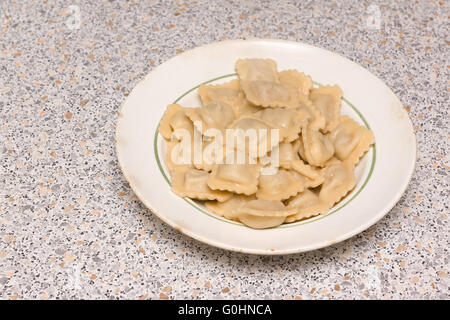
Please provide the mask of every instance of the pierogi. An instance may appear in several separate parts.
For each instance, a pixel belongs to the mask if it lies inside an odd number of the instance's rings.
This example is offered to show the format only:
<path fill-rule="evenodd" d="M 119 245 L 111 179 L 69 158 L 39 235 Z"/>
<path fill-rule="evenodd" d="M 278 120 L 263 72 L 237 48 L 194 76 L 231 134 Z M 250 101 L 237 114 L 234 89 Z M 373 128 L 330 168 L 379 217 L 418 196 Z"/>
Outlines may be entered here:
<path fill-rule="evenodd" d="M 374 142 L 374 136 L 371 131 L 351 118 L 340 114 L 343 91 L 336 85 L 315 87 L 310 76 L 293 69 L 279 71 L 276 63 L 273 59 L 247 58 L 236 61 L 235 68 L 238 78 L 224 83 L 212 85 L 202 85 L 197 89 L 202 106 L 195 108 L 170 103 L 161 119 L 158 130 L 166 142 L 165 164 L 170 173 L 172 190 L 175 195 L 203 201 L 206 209 L 224 218 L 238 222 L 255 229 L 269 228 L 325 214 L 348 194 L 356 186 L 355 167 Z"/>

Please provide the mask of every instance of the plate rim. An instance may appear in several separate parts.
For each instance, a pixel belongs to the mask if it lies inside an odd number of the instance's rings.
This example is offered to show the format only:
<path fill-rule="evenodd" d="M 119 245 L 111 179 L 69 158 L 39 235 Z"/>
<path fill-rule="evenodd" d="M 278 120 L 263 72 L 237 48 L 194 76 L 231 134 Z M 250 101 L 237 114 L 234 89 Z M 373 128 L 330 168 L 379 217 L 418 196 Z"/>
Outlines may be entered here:
<path fill-rule="evenodd" d="M 311 245 L 288 249 L 253 249 L 238 247 L 206 238 L 177 225 L 156 210 L 146 198 L 142 196 L 128 175 L 122 162 L 118 145 L 119 123 L 120 118 L 123 117 L 123 110 L 128 98 L 128 97 L 122 102 L 117 116 L 115 133 L 114 138 L 115 150 L 119 166 L 127 182 L 132 190 L 141 202 L 154 214 L 160 219 L 171 227 L 194 239 L 204 243 L 218 248 L 246 254 L 263 255 L 282 255 L 306 252 L 319 249 L 339 243 L 348 239 L 360 233 L 374 225 L 391 211 L 401 198 L 409 186 L 417 165 L 417 140 L 412 121 L 408 113 L 405 118 L 411 130 L 411 135 L 413 139 L 412 148 L 412 160 L 409 166 L 406 182 L 402 187 L 397 189 L 395 197 L 381 209 L 378 210 L 378 214 L 357 227 L 340 235 L 331 241 L 324 240 Z M 403 104 L 390 87 L 380 78 L 364 67 L 338 53 L 321 48 L 307 43 L 280 39 L 249 38 L 251 39 L 236 39 L 212 42 L 198 46 L 170 58 L 153 69 L 148 73 L 134 86 L 132 90 L 142 82 L 151 76 L 165 64 L 183 55 L 188 54 L 192 51 L 207 47 L 219 46 L 224 44 L 249 42 L 276 43 L 286 44 L 299 46 L 321 51 L 327 54 L 331 54 L 343 59 L 357 67 L 364 70 L 374 77 L 388 89 L 397 102 L 404 108 Z"/>

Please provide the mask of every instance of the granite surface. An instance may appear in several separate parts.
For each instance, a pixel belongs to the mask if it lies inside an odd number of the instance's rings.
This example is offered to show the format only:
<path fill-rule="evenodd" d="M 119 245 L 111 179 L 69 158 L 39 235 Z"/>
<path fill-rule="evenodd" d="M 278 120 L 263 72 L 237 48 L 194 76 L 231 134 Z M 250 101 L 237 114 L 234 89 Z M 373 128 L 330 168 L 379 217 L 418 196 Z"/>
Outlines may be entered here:
<path fill-rule="evenodd" d="M 0 5 L 0 299 L 61 299 L 84 298 L 104 299 L 245 298 L 290 299 L 377 299 L 449 299 L 449 165 L 449 67 L 448 63 L 449 7 L 446 1 L 240 1 L 199 0 L 195 1 L 71 1 L 27 1 L 1 0 Z M 417 167 L 409 187 L 399 202 L 384 219 L 366 231 L 342 243 L 313 252 L 284 256 L 263 257 L 240 254 L 214 248 L 191 239 L 165 225 L 140 203 L 121 174 L 114 151 L 115 122 L 120 105 L 139 80 L 155 67 L 176 54 L 203 44 L 221 40 L 250 37 L 285 39 L 304 42 L 335 51 L 360 64 L 385 81 L 398 96 L 411 116 L 418 140 Z"/>

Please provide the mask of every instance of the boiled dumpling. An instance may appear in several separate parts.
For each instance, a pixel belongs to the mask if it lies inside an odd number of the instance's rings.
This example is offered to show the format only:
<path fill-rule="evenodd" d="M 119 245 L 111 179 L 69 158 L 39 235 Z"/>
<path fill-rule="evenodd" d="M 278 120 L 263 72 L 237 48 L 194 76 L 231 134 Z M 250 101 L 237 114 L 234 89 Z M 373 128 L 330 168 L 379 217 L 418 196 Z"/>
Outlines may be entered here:
<path fill-rule="evenodd" d="M 253 81 L 258 81 L 279 82 L 278 78 L 277 65 L 275 61 L 271 59 L 238 59 L 235 65 L 235 68 L 240 80 Z"/>
<path fill-rule="evenodd" d="M 235 220 L 239 221 L 238 217 L 239 215 L 238 213 L 240 208 L 243 206 L 245 202 L 256 199 L 255 195 L 247 196 L 240 194 L 234 194 L 231 198 L 223 202 L 213 201 L 207 201 L 205 204 L 206 208 L 220 216 L 222 216 L 228 219 Z"/>
<path fill-rule="evenodd" d="M 166 166 L 170 173 L 172 173 L 174 169 L 179 168 L 188 168 L 192 167 L 192 153 L 188 149 L 189 153 L 183 153 L 185 152 L 182 148 L 181 142 L 177 141 L 167 141 L 167 150 L 166 154 L 165 161 Z"/>
<path fill-rule="evenodd" d="M 192 108 L 186 111 L 187 117 L 193 122 L 196 129 L 204 135 L 209 136 L 213 134 L 207 132 L 210 129 L 216 129 L 222 132 L 227 128 L 227 126 L 233 122 L 235 118 L 235 114 L 232 108 L 228 103 L 219 101 L 211 101 L 204 106 L 200 108 Z"/>
<path fill-rule="evenodd" d="M 296 214 L 287 217 L 285 222 L 291 222 L 310 217 L 326 213 L 330 208 L 328 204 L 320 200 L 319 195 L 315 192 L 308 189 L 305 190 L 289 200 L 287 204 L 287 208 L 296 208 Z"/>
<path fill-rule="evenodd" d="M 240 151 L 245 151 L 246 154 L 250 154 L 252 158 L 256 156 L 260 157 L 266 154 L 274 147 L 278 145 L 279 141 L 285 137 L 280 135 L 279 130 L 273 130 L 277 128 L 270 124 L 253 115 L 243 115 L 228 127 L 235 130 L 232 132 L 236 136 L 229 136 L 227 131 L 227 143 L 235 143 L 233 147 Z M 227 145 L 227 148 L 231 149 L 232 145 Z"/>
<path fill-rule="evenodd" d="M 321 174 L 321 170 L 310 165 L 304 163 L 299 157 L 299 151 L 301 143 L 301 138 L 291 143 L 286 142 L 280 143 L 279 148 L 279 166 L 286 169 L 291 169 L 296 171 L 304 176 L 314 180 L 318 178 Z"/>
<path fill-rule="evenodd" d="M 251 200 L 243 203 L 243 204 L 237 211 L 237 216 L 240 222 L 245 224 L 250 227 L 258 229 L 269 228 L 277 226 L 283 223 L 286 217 L 293 214 L 295 211 L 295 209 L 290 209 L 285 206 L 281 201 L 259 200 Z"/>
<path fill-rule="evenodd" d="M 258 181 L 260 174 L 260 167 L 256 164 L 228 164 L 216 164 L 213 169 L 208 179 L 207 183 L 209 187 L 215 190 L 225 190 L 240 194 L 250 195 L 256 193 L 257 189 Z"/>
<path fill-rule="evenodd" d="M 324 135 L 320 131 L 312 129 L 305 125 L 302 130 L 302 141 L 300 154 L 311 165 L 323 167 L 327 161 L 333 156 L 334 152 L 334 147 L 328 136 Z"/>
<path fill-rule="evenodd" d="M 330 132 L 330 139 L 334 145 L 336 157 L 341 160 L 346 160 L 355 166 L 359 161 L 360 157 L 367 151 L 374 141 L 373 133 L 357 123 L 347 116 L 341 116 L 336 127 Z"/>
<path fill-rule="evenodd" d="M 216 85 L 203 85 L 198 89 L 198 93 L 202 102 L 203 107 L 212 101 L 217 101 L 224 102 L 228 104 L 232 107 L 236 117 L 245 114 L 250 114 L 259 111 L 261 108 L 251 104 L 250 102 L 246 100 L 245 95 L 241 88 L 239 80 L 235 79 L 225 83 Z"/>
<path fill-rule="evenodd" d="M 222 136 L 218 136 L 214 137 L 204 137 L 201 146 L 201 151 L 197 157 L 193 156 L 193 164 L 195 168 L 204 170 L 208 172 L 212 170 L 215 165 L 219 163 L 223 163 L 226 150 Z"/>
<path fill-rule="evenodd" d="M 342 199 L 351 189 L 353 189 L 356 183 L 352 164 L 347 162 L 343 162 L 334 158 L 329 161 L 325 169 L 324 181 L 322 185 L 320 190 L 319 197 L 321 201 L 327 204 L 331 207 L 336 203 Z"/>
<path fill-rule="evenodd" d="M 217 200 L 222 202 L 232 197 L 232 193 L 225 191 L 211 189 L 207 184 L 209 173 L 205 172 L 206 171 L 190 168 L 180 168 L 172 171 L 172 191 L 179 196 L 202 200 Z"/>
<path fill-rule="evenodd" d="M 299 106 L 298 93 L 289 87 L 285 87 L 280 81 L 276 64 L 272 59 L 240 59 L 235 63 L 235 68 L 240 80 L 241 86 L 248 101 L 255 105 L 265 107 L 278 107 L 295 108 Z"/>
<path fill-rule="evenodd" d="M 272 228 L 281 225 L 285 221 L 286 217 L 282 216 L 258 216 L 249 214 L 241 213 L 239 216 L 239 221 L 248 226 L 255 229 L 263 229 Z"/>
<path fill-rule="evenodd" d="M 311 77 L 299 72 L 295 70 L 285 70 L 280 72 L 279 73 L 279 79 L 281 84 L 291 92 L 291 94 L 296 94 L 298 99 L 303 102 L 307 100 L 311 89 L 313 85 Z"/>
<path fill-rule="evenodd" d="M 318 108 L 311 101 L 307 99 L 308 100 L 301 101 L 299 105 L 298 109 L 303 111 L 309 113 L 309 126 L 310 128 L 315 130 L 324 129 L 326 125 L 326 121 L 325 117 Z"/>
<path fill-rule="evenodd" d="M 257 200 L 254 196 L 234 195 L 231 198 L 223 202 L 209 201 L 205 203 L 206 208 L 219 215 L 229 219 L 239 221 L 248 226 L 259 229 L 274 227 L 283 223 L 286 217 L 295 213 L 296 209 L 292 208 L 287 208 L 281 201 Z"/>
<path fill-rule="evenodd" d="M 172 139 L 174 131 L 178 129 L 184 129 L 190 132 L 193 132 L 193 124 L 191 120 L 186 116 L 186 112 L 190 108 L 185 108 L 177 104 L 170 104 L 167 108 L 160 122 L 158 130 L 161 135 L 166 139 Z"/>
<path fill-rule="evenodd" d="M 326 122 L 324 129 L 326 131 L 330 131 L 337 125 L 338 121 L 341 102 L 342 95 L 342 91 L 339 87 L 335 85 L 336 86 L 324 86 L 312 89 L 309 97 L 313 104 L 315 106 L 319 109 L 321 113 L 324 117 Z"/>
<path fill-rule="evenodd" d="M 284 139 L 289 142 L 297 140 L 301 131 L 302 127 L 307 121 L 309 117 L 309 113 L 303 110 L 291 109 L 285 109 L 281 108 L 277 109 L 270 109 L 272 108 L 262 110 L 254 114 L 255 116 L 260 118 L 266 122 L 269 123 L 280 130 L 280 136 L 285 137 Z"/>
<path fill-rule="evenodd" d="M 259 178 L 259 182 L 258 189 L 255 196 L 259 199 L 270 200 L 285 200 L 310 187 L 316 187 L 324 180 L 313 180 L 301 175 L 297 172 L 283 169 L 279 169 L 276 174 L 268 175 L 261 175 Z"/>
<path fill-rule="evenodd" d="M 297 108 L 299 105 L 298 96 L 292 95 L 290 91 L 280 83 L 276 82 L 262 81 L 251 81 L 241 80 L 241 84 L 244 91 L 247 99 L 252 103 L 258 106 L 275 108 L 280 107 L 293 108 Z"/>

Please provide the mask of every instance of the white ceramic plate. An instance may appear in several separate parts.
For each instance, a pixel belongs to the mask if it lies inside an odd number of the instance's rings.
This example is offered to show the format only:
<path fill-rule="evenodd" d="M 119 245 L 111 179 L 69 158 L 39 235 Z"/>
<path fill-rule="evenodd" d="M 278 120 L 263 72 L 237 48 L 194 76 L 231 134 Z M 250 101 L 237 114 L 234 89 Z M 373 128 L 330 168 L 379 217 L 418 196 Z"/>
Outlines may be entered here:
<path fill-rule="evenodd" d="M 375 223 L 388 213 L 405 191 L 414 169 L 416 158 L 416 142 L 411 122 L 400 101 L 382 81 L 360 66 L 334 53 L 302 43 L 276 40 L 234 40 L 205 45 L 183 53 L 160 65 L 138 83 L 126 100 L 119 115 L 116 134 L 116 149 L 121 168 L 132 189 L 142 202 L 157 216 L 174 228 L 196 239 L 211 245 L 231 250 L 255 254 L 285 254 L 307 251 L 327 246 L 342 241 L 363 231 Z M 201 83 L 219 83 L 234 79 L 234 64 L 237 59 L 246 57 L 271 58 L 277 62 L 279 70 L 294 68 L 311 75 L 314 81 L 321 84 L 338 84 L 344 92 L 341 113 L 347 114 L 373 131 L 376 143 L 363 158 L 356 168 L 357 184 L 353 191 L 349 194 L 326 215 L 303 221 L 263 230 L 255 230 L 209 213 L 202 205 L 191 200 L 178 197 L 171 192 L 167 177 L 168 173 L 164 165 L 165 142 L 157 132 L 158 123 L 168 104 L 177 102 L 185 106 L 195 107 L 200 105 L 196 90 Z"/>

